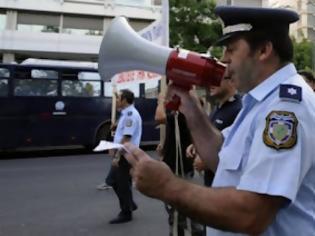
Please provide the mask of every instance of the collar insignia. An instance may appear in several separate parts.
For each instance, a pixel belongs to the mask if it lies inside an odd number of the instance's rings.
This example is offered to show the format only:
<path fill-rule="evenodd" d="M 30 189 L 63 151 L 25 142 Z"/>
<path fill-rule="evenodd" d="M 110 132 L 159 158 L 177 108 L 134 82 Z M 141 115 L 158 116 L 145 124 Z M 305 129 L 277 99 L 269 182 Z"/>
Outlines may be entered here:
<path fill-rule="evenodd" d="M 282 84 L 281 86 L 280 84 L 280 89 L 279 96 L 281 100 L 287 101 L 298 102 L 298 103 L 302 101 L 302 88 L 298 86 L 286 84 Z"/>

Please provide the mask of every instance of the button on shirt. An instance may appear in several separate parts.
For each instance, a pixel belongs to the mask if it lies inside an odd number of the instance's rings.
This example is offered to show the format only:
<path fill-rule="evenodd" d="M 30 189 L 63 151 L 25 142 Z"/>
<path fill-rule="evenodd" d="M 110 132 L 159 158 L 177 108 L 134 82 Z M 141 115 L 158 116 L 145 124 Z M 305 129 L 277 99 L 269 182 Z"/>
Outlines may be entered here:
<path fill-rule="evenodd" d="M 114 143 L 121 143 L 122 140 L 124 135 L 128 135 L 132 137 L 131 138 L 130 142 L 135 145 L 139 147 L 141 138 L 142 130 L 142 121 L 141 117 L 139 113 L 134 106 L 135 105 L 130 105 L 122 110 L 121 113 L 118 123 L 114 138 Z"/>
<path fill-rule="evenodd" d="M 243 107 L 232 126 L 222 131 L 225 139 L 219 155 L 220 160 L 212 187 L 234 187 L 238 190 L 242 190 L 275 196 L 281 196 L 288 199 L 288 204 L 279 210 L 273 222 L 262 235 L 267 236 L 294 236 L 298 235 L 309 236 L 315 235 L 315 140 L 315 94 L 297 73 L 293 64 L 288 64 L 252 90 L 243 97 Z M 264 144 L 263 138 L 266 122 L 266 117 L 273 111 L 283 111 L 295 113 L 297 121 L 297 143 L 290 148 L 277 150 Z M 302 90 L 302 101 L 293 102 L 280 99 L 279 90 L 281 84 L 299 86 Z M 225 232 L 207 227 L 207 236 L 214 236 L 243 235 L 241 234 Z"/>

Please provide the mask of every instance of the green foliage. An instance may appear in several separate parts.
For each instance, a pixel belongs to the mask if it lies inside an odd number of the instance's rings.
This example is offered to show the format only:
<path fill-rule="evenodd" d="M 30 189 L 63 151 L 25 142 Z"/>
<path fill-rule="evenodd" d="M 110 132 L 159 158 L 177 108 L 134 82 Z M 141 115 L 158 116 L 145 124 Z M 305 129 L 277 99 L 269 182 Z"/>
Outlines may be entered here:
<path fill-rule="evenodd" d="M 178 46 L 190 50 L 202 53 L 207 52 L 208 48 L 218 39 L 221 34 L 221 26 L 219 22 L 214 14 L 215 2 L 214 0 L 170 0 L 170 46 L 173 47 Z M 215 54 L 219 54 L 223 51 L 215 50 Z"/>
<path fill-rule="evenodd" d="M 311 71 L 315 58 L 313 58 L 314 47 L 315 45 L 310 41 L 306 39 L 304 39 L 300 42 L 298 42 L 294 39 L 293 38 L 294 54 L 294 63 L 296 66 L 298 70 L 307 70 Z"/>

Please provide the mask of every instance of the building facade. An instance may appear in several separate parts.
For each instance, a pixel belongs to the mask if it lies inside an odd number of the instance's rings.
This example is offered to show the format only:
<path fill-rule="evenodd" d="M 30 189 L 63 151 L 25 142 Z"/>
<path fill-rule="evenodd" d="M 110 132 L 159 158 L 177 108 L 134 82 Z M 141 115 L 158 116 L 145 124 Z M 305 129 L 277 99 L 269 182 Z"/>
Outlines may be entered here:
<path fill-rule="evenodd" d="M 138 31 L 145 27 L 157 19 L 161 17 L 161 5 L 160 1 L 154 0 L 26 0 L 0 0 L 0 55 L 4 63 L 16 62 L 20 62 L 28 58 L 59 59 L 68 60 L 97 61 L 97 57 L 102 37 L 112 19 L 116 16 L 126 16 L 134 29 Z"/>
<path fill-rule="evenodd" d="M 290 29 L 291 33 L 297 40 L 302 40 L 300 39 L 306 38 L 314 42 L 315 44 L 315 0 L 269 0 L 269 6 L 272 7 L 278 7 L 292 9 L 298 12 L 300 16 L 300 20 L 296 23 L 292 25 L 291 30 Z"/>
<path fill-rule="evenodd" d="M 261 7 L 267 5 L 267 0 L 217 0 L 217 5 L 227 5 L 236 6 L 253 7 Z"/>

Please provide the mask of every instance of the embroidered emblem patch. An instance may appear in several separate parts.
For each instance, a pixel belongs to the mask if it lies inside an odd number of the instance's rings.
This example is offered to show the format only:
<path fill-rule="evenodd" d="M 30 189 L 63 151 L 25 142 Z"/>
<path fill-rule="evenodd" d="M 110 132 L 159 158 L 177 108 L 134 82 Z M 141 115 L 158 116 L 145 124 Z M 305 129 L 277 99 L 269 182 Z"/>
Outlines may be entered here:
<path fill-rule="evenodd" d="M 127 119 L 125 122 L 125 126 L 127 127 L 131 127 L 133 123 L 131 119 Z"/>
<path fill-rule="evenodd" d="M 133 115 L 132 114 L 132 111 L 130 111 L 126 114 L 129 116 Z"/>
<path fill-rule="evenodd" d="M 266 125 L 265 129 L 263 133 L 263 140 L 266 145 L 273 148 L 278 149 L 287 149 L 291 148 L 296 144 L 297 140 L 297 128 L 298 120 L 293 112 L 279 111 L 272 111 L 266 118 Z"/>

